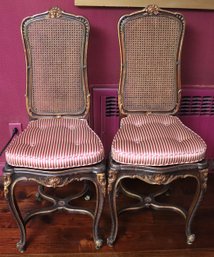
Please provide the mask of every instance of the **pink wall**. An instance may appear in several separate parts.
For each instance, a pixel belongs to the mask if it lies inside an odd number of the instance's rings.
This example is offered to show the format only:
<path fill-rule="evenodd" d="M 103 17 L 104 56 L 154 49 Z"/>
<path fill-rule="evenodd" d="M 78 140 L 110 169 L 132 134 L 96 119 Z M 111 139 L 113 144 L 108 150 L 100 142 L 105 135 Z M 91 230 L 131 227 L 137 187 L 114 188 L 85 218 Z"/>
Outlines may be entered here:
<path fill-rule="evenodd" d="M 117 84 L 119 77 L 119 52 L 117 36 L 117 22 L 119 17 L 136 9 L 126 8 L 106 8 L 74 7 L 74 0 L 1 0 L 0 13 L 0 32 L 1 37 L 0 46 L 0 150 L 9 137 L 8 122 L 21 122 L 25 128 L 28 119 L 25 108 L 25 63 L 20 33 L 20 24 L 23 18 L 38 13 L 43 12 L 54 6 L 58 6 L 67 12 L 82 15 L 88 18 L 91 24 L 91 28 L 88 57 L 88 70 L 89 84 Z M 214 12 L 210 11 L 182 10 L 178 10 L 186 17 L 187 28 L 184 44 L 182 74 L 182 83 L 190 85 L 214 85 L 214 60 L 213 56 L 214 36 L 213 23 L 214 25 Z M 3 159 L 4 158 L 0 158 L 0 166 Z"/>

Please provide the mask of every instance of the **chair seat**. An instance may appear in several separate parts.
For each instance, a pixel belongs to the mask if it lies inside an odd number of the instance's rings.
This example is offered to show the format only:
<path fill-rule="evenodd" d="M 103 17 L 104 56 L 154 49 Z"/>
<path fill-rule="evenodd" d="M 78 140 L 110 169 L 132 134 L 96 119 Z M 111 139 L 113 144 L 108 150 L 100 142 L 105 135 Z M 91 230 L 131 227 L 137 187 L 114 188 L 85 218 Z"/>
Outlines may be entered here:
<path fill-rule="evenodd" d="M 112 145 L 112 158 L 119 163 L 127 164 L 151 166 L 161 166 L 178 164 L 191 163 L 197 162 L 205 158 L 206 145 L 200 136 L 185 126 L 177 117 L 166 115 L 131 115 L 121 120 L 121 126 L 114 138 Z"/>
<path fill-rule="evenodd" d="M 13 166 L 41 169 L 61 169 L 91 165 L 100 162 L 104 157 L 104 151 L 103 146 L 100 140 L 93 130 L 88 125 L 87 121 L 73 118 L 61 119 L 42 119 L 30 122 L 26 129 L 17 137 L 11 143 L 6 152 L 6 159 L 7 163 Z"/>

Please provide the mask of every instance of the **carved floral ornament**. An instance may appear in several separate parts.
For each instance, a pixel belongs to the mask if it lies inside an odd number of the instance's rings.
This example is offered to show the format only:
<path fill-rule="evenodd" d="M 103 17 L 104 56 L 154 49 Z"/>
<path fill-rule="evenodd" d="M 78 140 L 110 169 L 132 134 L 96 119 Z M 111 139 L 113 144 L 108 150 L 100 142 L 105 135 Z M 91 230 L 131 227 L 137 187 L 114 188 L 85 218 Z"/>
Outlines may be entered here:
<path fill-rule="evenodd" d="M 50 177 L 52 178 L 48 178 L 46 181 L 46 185 L 51 187 L 55 187 L 54 188 L 61 184 L 61 179 L 58 177 Z"/>
<path fill-rule="evenodd" d="M 145 8 L 145 12 L 146 12 L 150 15 L 154 15 L 152 14 L 157 15 L 159 12 L 159 7 L 156 5 L 150 5 Z"/>
<path fill-rule="evenodd" d="M 189 176 L 189 174 L 184 174 L 172 175 L 156 174 L 150 175 L 146 174 L 148 175 L 134 175 L 133 178 L 137 178 L 146 182 L 150 184 L 155 184 L 159 185 L 168 184 L 177 179 L 182 178 L 182 179 L 188 177 L 193 177 L 197 178 L 194 176 Z M 206 174 L 208 173 L 204 172 L 202 176 L 203 176 L 204 183 L 206 186 Z"/>
<path fill-rule="evenodd" d="M 74 180 L 73 178 L 69 179 L 68 177 L 63 178 L 55 176 L 54 177 L 42 178 L 30 178 L 29 180 L 35 181 L 36 182 L 47 187 L 51 187 L 55 188 L 58 187 L 62 187 L 70 183 L 71 181 L 76 180 L 78 179 L 75 178 Z"/>
<path fill-rule="evenodd" d="M 61 9 L 57 7 L 52 7 L 54 8 L 50 9 L 48 14 L 49 18 L 57 18 L 61 17 L 62 13 L 62 10 Z"/>

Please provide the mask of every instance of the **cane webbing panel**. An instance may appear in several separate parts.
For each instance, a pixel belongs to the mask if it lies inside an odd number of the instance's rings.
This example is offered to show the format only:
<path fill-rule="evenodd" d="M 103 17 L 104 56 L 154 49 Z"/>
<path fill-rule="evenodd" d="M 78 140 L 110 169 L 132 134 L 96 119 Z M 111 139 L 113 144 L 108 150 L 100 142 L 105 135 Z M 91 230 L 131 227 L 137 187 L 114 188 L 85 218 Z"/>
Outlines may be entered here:
<path fill-rule="evenodd" d="M 154 15 L 145 15 L 139 14 L 133 17 L 122 20 L 121 30 L 123 34 L 122 43 L 124 58 L 124 71 L 122 74 L 124 77 L 122 88 L 123 108 L 128 111 L 159 112 L 171 112 L 176 106 L 178 102 L 177 68 L 177 62 L 179 47 L 183 29 L 181 20 L 171 15 L 162 14 Z"/>
<path fill-rule="evenodd" d="M 36 20 L 27 24 L 25 36 L 30 57 L 31 65 L 30 69 L 29 94 L 28 93 L 30 108 L 34 114 L 40 115 L 63 114 L 76 115 L 84 113 L 86 107 L 84 91 L 83 70 L 83 65 L 85 37 L 86 30 L 84 23 L 81 22 L 75 19 L 57 18 L 46 18 L 44 19 Z"/>

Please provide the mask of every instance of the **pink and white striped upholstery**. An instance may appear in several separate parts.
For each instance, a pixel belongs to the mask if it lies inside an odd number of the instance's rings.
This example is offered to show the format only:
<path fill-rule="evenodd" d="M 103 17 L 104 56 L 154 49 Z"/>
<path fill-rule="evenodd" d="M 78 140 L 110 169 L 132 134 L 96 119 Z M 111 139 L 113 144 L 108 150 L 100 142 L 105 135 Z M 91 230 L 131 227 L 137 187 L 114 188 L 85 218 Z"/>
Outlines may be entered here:
<path fill-rule="evenodd" d="M 197 134 L 185 126 L 177 117 L 166 115 L 150 115 L 146 116 L 140 115 L 131 115 L 121 120 L 121 126 L 114 139 L 112 145 L 112 158 L 119 163 L 150 166 L 161 166 L 188 163 L 193 163 L 204 159 L 206 150 L 206 144 Z"/>
<path fill-rule="evenodd" d="M 74 167 L 85 166 L 100 162 L 104 157 L 104 151 L 103 146 L 100 140 L 93 130 L 88 125 L 87 121 L 73 118 L 68 119 L 42 119 L 30 122 L 26 129 L 17 137 L 11 143 L 6 152 L 6 157 L 7 163 L 13 166 L 41 169 L 62 169 Z"/>

